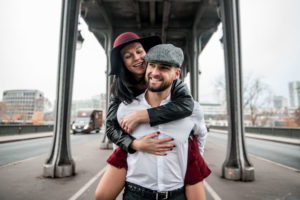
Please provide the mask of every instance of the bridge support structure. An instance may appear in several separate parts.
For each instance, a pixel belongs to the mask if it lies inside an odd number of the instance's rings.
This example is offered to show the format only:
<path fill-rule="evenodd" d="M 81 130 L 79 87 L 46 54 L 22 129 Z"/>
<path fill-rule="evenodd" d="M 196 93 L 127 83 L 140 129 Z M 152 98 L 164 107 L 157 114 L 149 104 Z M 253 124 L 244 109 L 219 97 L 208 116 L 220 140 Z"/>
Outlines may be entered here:
<path fill-rule="evenodd" d="M 254 181 L 254 168 L 248 158 L 245 143 L 244 133 L 243 116 L 242 80 L 241 46 L 239 27 L 239 7 L 238 0 L 221 0 L 221 15 L 223 27 L 223 37 L 225 61 L 226 91 L 228 116 L 229 116 L 228 123 L 228 134 L 227 155 L 222 167 L 222 175 L 225 179 L 245 181 Z"/>
<path fill-rule="evenodd" d="M 192 35 L 193 41 L 192 39 L 191 52 L 191 61 L 190 80 L 190 86 L 192 95 L 195 101 L 199 101 L 199 71 L 198 58 L 200 53 L 199 48 L 200 45 L 199 34 L 196 33 L 198 32 L 194 30 Z"/>
<path fill-rule="evenodd" d="M 104 38 L 104 48 L 106 55 L 107 60 L 106 71 L 106 113 L 107 113 L 109 105 L 110 99 L 110 90 L 113 79 L 109 74 L 111 70 L 110 59 L 110 54 L 112 43 L 111 45 L 112 39 L 112 31 L 110 31 L 103 34 Z M 112 149 L 112 141 L 111 143 L 106 135 L 106 122 L 105 124 L 105 133 L 101 142 L 100 147 L 102 149 Z"/>
<path fill-rule="evenodd" d="M 70 147 L 70 117 L 73 85 L 74 67 L 77 35 L 79 8 L 80 0 L 62 0 L 62 7 L 61 22 L 59 56 L 57 89 L 55 111 L 55 119 L 53 143 L 49 158 L 46 161 L 43 167 L 43 176 L 52 178 L 59 177 L 67 177 L 75 174 L 75 163 L 72 158 Z"/>

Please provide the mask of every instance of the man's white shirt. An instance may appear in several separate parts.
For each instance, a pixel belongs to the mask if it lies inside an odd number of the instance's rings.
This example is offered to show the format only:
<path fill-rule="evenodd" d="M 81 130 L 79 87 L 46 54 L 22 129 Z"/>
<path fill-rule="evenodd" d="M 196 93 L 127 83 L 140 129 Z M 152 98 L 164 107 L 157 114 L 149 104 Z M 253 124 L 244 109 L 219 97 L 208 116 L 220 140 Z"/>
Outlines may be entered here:
<path fill-rule="evenodd" d="M 194 109 L 192 115 L 182 119 L 151 127 L 148 123 L 141 124 L 131 133 L 135 138 L 139 138 L 155 132 L 160 132 L 158 139 L 169 137 L 173 137 L 174 139 L 171 143 L 176 144 L 172 151 L 168 151 L 166 156 L 159 156 L 139 151 L 132 154 L 128 154 L 127 159 L 128 169 L 126 179 L 126 181 L 154 190 L 161 191 L 168 191 L 180 188 L 184 185 L 184 180 L 187 167 L 188 151 L 188 139 L 191 132 L 193 129 L 194 133 L 197 138 L 200 152 L 203 154 L 205 141 L 207 136 L 207 132 L 202 111 L 198 102 L 194 102 Z M 137 97 L 131 104 L 127 104 L 121 103 L 118 109 L 117 116 L 119 123 L 123 115 L 136 111 L 151 108 L 145 98 L 145 92 Z M 166 99 L 161 102 L 161 105 L 167 104 L 170 100 L 170 95 Z"/>

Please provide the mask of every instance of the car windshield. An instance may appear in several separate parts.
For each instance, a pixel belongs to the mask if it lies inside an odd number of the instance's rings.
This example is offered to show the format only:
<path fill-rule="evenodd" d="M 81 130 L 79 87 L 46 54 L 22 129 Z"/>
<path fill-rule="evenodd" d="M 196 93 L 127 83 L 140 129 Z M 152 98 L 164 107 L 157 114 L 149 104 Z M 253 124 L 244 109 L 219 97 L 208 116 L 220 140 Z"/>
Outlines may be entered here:
<path fill-rule="evenodd" d="M 90 120 L 90 118 L 86 117 L 78 117 L 80 118 L 76 118 L 75 123 L 81 123 L 79 122 L 83 123 L 82 122 L 88 123 Z"/>

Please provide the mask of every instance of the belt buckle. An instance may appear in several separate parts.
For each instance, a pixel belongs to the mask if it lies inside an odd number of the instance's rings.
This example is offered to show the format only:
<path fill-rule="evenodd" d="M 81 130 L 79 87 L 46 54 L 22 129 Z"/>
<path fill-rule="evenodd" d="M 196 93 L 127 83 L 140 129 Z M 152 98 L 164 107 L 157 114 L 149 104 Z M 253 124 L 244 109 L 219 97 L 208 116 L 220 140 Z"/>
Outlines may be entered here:
<path fill-rule="evenodd" d="M 168 199 L 168 192 L 156 192 L 156 200 L 159 200 L 159 194 L 165 194 L 165 197 L 161 199 L 163 200 Z"/>

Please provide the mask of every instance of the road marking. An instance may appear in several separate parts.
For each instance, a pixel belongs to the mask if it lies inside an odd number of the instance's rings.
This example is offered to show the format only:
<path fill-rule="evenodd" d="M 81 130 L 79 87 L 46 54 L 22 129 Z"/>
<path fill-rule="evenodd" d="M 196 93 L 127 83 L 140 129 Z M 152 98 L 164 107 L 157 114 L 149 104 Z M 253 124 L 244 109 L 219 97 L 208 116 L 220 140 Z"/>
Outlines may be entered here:
<path fill-rule="evenodd" d="M 294 171 L 298 172 L 299 170 L 295 168 L 287 166 L 288 165 L 281 164 L 267 159 L 257 156 L 256 156 L 252 154 L 248 153 L 249 155 L 257 159 L 258 159 L 268 162 L 272 164 L 274 164 L 281 167 Z"/>
<path fill-rule="evenodd" d="M 274 164 L 281 167 L 297 172 L 300 172 L 300 170 L 292 167 L 286 166 L 288 165 L 281 164 L 277 162 L 269 160 L 265 158 L 258 156 L 255 155 L 250 153 L 246 153 L 249 155 L 254 157 L 255 158 L 268 162 L 272 164 Z M 208 141 L 210 142 L 220 146 L 225 146 L 225 147 L 227 146 L 222 144 L 216 143 L 217 142 L 210 140 L 212 141 Z"/>
<path fill-rule="evenodd" d="M 81 188 L 71 197 L 70 196 L 69 200 L 75 200 L 79 198 L 77 197 L 80 197 L 93 183 L 103 174 L 107 167 L 107 166 L 105 167 L 97 174 L 89 181 Z"/>
<path fill-rule="evenodd" d="M 214 200 L 221 200 L 220 196 L 216 193 L 210 185 L 205 181 L 204 180 L 204 185 L 207 190 L 210 194 Z"/>

